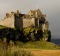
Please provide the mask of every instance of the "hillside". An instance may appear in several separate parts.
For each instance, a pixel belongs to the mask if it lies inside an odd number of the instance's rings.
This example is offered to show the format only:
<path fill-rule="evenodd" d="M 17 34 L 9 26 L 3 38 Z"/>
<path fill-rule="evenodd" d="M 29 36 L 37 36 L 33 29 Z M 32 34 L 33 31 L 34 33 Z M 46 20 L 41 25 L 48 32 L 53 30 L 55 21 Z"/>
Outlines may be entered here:
<path fill-rule="evenodd" d="M 12 56 L 16 55 L 17 56 L 24 56 L 22 55 L 27 56 L 38 56 L 36 55 L 41 56 L 39 55 L 44 56 L 49 56 L 47 55 L 52 56 L 54 56 L 52 55 L 56 56 L 60 55 L 60 47 L 50 42 L 43 41 L 29 42 L 25 43 L 19 42 L 17 41 L 15 46 L 12 41 L 10 41 L 10 45 L 8 46 L 7 47 L 6 43 L 4 43 L 0 42 L 0 56 Z M 12 44 L 13 44 L 13 45 L 12 46 Z"/>
<path fill-rule="evenodd" d="M 41 40 L 42 41 L 30 42 L 24 43 L 20 42 L 16 42 L 17 44 L 20 48 L 31 49 L 39 49 L 52 50 L 56 50 L 60 49 L 60 47 L 56 45 L 53 43 Z"/>
<path fill-rule="evenodd" d="M 53 43 L 41 40 L 42 41 L 38 41 L 34 42 L 36 41 L 32 41 L 25 43 L 24 43 L 17 41 L 16 42 L 19 47 L 27 48 L 31 48 L 34 49 L 32 48 L 37 49 L 60 49 L 60 47 L 56 45 Z M 3 29 L 8 27 L 2 26 L 0 24 L 0 29 Z M 28 29 L 24 29 L 25 32 L 26 30 L 27 34 L 30 30 L 30 29 L 29 27 Z M 31 30 L 32 32 L 34 29 Z"/>

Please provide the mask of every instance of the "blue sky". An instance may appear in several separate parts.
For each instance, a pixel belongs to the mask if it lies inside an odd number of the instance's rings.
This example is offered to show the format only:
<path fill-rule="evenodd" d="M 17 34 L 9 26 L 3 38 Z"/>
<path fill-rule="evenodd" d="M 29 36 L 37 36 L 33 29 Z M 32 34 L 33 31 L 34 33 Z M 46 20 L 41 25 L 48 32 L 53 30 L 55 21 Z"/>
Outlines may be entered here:
<path fill-rule="evenodd" d="M 41 13 L 46 14 L 47 17 L 46 18 L 49 22 L 50 28 L 49 28 L 51 31 L 53 36 L 52 37 L 56 38 L 60 38 L 60 0 L 38 0 L 38 8 L 43 12 Z M 0 18 L 3 19 L 6 13 L 7 12 L 19 10 L 22 12 L 20 13 L 28 13 L 28 12 L 31 8 L 32 10 L 37 9 L 37 0 L 0 0 Z"/>

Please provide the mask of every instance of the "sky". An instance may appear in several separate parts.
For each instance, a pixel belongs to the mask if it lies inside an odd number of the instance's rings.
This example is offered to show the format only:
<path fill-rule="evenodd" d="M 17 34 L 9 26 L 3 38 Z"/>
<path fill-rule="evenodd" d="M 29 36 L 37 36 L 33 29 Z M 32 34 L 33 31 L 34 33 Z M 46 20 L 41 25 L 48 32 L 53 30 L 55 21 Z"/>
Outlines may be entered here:
<path fill-rule="evenodd" d="M 45 13 L 46 15 L 46 19 L 48 20 L 49 24 L 49 29 L 51 30 L 52 38 L 60 38 L 60 0 L 0 0 L 0 19 L 3 19 L 4 18 L 6 13 L 9 12 L 13 11 L 14 13 L 16 10 L 20 10 L 21 13 L 28 13 L 29 10 L 33 10 L 37 9 L 37 5 L 38 3 L 38 7 L 44 15 Z M 37 3 L 37 1 L 38 1 L 38 2 Z"/>

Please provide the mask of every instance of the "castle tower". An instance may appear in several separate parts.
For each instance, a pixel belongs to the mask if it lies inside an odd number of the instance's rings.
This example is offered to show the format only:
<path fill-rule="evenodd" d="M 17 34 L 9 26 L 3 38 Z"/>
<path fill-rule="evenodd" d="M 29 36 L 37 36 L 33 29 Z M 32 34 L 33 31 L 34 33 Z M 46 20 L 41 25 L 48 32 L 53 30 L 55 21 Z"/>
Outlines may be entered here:
<path fill-rule="evenodd" d="M 23 28 L 23 20 L 20 13 L 19 14 L 19 10 L 17 10 L 17 11 L 14 15 L 15 19 L 14 24 L 15 28 Z"/>

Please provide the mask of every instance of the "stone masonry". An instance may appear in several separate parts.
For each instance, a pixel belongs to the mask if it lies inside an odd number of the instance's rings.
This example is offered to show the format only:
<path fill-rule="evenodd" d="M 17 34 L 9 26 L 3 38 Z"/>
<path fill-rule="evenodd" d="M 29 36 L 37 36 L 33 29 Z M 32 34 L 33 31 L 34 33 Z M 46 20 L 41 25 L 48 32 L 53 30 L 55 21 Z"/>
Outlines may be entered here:
<path fill-rule="evenodd" d="M 28 27 L 41 28 L 44 32 L 44 30 L 48 30 L 49 23 L 48 22 L 45 17 L 47 16 L 45 15 L 43 15 L 41 11 L 38 9 L 36 10 L 30 10 L 29 13 L 25 14 L 20 13 L 18 9 L 17 12 L 12 12 L 9 14 L 10 13 L 6 13 L 6 15 L 4 19 L 2 20 L 0 20 L 0 25 L 5 26 L 12 28 L 24 28 Z"/>

